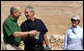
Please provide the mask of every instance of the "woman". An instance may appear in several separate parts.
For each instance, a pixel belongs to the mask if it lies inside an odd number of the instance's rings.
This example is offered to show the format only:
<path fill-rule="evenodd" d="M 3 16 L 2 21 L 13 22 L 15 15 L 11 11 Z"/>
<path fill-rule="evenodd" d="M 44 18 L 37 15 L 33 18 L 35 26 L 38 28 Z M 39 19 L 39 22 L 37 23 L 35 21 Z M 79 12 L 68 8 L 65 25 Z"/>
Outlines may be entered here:
<path fill-rule="evenodd" d="M 80 17 L 76 15 L 74 15 L 74 17 L 73 15 L 71 19 L 72 25 L 72 27 L 68 29 L 67 29 L 64 42 L 63 49 L 64 50 L 83 50 L 83 29 L 79 27 L 80 19 Z"/>

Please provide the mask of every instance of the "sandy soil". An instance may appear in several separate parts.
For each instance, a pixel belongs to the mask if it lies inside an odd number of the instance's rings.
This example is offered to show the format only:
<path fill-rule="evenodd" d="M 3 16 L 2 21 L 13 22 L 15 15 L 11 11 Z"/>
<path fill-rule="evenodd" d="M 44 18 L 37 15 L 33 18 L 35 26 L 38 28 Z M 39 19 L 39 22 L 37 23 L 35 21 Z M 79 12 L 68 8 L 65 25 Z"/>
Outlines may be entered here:
<path fill-rule="evenodd" d="M 48 29 L 48 33 L 46 34 L 54 34 L 65 35 L 66 29 L 72 26 L 71 25 L 70 19 L 73 14 L 77 14 L 81 17 L 81 21 L 79 25 L 82 27 L 83 27 L 83 3 L 72 1 L 1 1 L 1 36 L 3 36 L 2 29 L 3 31 L 2 25 L 3 27 L 3 22 L 7 17 L 10 13 L 10 8 L 15 5 L 17 5 L 21 7 L 22 9 L 22 16 L 19 18 L 18 23 L 20 26 L 22 22 L 26 20 L 25 16 L 24 15 L 24 8 L 29 5 L 33 6 L 35 9 L 36 13 L 35 17 L 43 20 L 43 21 Z"/>

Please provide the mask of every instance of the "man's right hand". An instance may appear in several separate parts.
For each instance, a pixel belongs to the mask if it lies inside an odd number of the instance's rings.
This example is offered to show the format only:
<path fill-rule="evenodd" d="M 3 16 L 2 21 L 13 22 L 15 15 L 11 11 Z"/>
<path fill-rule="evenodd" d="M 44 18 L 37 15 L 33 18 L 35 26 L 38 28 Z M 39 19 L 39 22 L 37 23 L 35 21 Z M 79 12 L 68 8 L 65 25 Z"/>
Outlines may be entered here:
<path fill-rule="evenodd" d="M 33 31 L 28 31 L 30 32 L 30 36 L 36 36 L 37 34 L 37 30 L 31 30 Z"/>

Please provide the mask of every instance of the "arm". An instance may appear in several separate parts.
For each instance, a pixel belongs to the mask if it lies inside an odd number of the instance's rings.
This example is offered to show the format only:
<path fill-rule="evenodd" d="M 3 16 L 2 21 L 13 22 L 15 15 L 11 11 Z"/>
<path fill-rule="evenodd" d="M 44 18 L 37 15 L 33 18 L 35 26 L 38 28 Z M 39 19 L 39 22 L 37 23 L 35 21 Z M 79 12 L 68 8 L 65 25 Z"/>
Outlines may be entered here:
<path fill-rule="evenodd" d="M 42 24 L 41 28 L 43 33 L 43 37 L 47 48 L 48 47 L 49 47 L 48 39 L 46 34 L 48 31 L 45 25 L 41 19 L 41 26 Z"/>
<path fill-rule="evenodd" d="M 63 49 L 63 50 L 67 50 L 67 45 L 68 41 L 67 43 L 68 37 L 67 33 L 68 34 L 66 31 L 64 42 Z"/>
<path fill-rule="evenodd" d="M 44 34 L 44 40 L 47 48 L 48 47 L 49 47 L 48 39 L 46 34 Z"/>
<path fill-rule="evenodd" d="M 22 38 L 29 36 L 27 37 L 31 36 L 35 36 L 37 33 L 37 31 L 36 30 L 32 30 L 32 32 L 31 30 L 29 35 L 28 32 L 14 32 L 13 36 L 16 37 L 24 37 Z"/>
<path fill-rule="evenodd" d="M 28 33 L 29 32 L 21 32 L 16 29 L 16 26 L 15 26 L 9 22 L 4 22 L 3 27 L 3 32 L 4 30 L 7 34 L 7 36 L 11 36 L 18 37 L 25 37 L 29 36 Z M 37 32 L 36 30 L 31 30 L 33 31 L 29 31 L 31 32 L 30 35 L 31 36 L 35 36 Z M 20 28 L 19 27 L 19 29 L 20 29 Z"/>
<path fill-rule="evenodd" d="M 82 35 L 81 42 L 83 48 L 83 28 L 82 30 Z"/>
<path fill-rule="evenodd" d="M 28 32 L 14 32 L 13 36 L 16 37 L 27 37 L 28 36 Z"/>

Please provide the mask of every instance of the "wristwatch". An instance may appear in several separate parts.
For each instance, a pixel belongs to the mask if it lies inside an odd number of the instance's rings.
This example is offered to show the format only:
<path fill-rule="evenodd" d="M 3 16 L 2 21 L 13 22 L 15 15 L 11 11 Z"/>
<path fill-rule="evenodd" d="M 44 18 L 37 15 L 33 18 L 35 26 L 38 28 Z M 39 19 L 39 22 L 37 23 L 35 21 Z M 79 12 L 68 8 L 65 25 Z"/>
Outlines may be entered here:
<path fill-rule="evenodd" d="M 32 32 L 28 32 L 29 36 L 31 33 Z"/>

